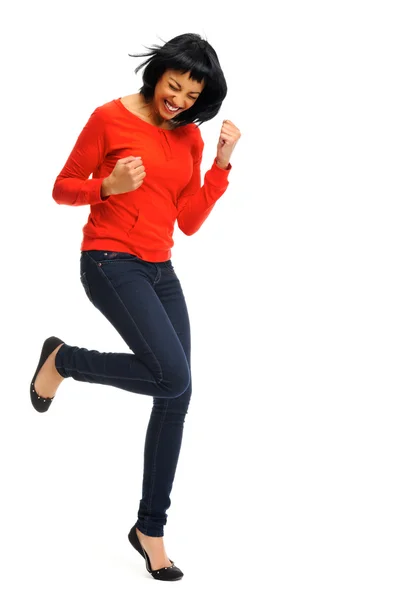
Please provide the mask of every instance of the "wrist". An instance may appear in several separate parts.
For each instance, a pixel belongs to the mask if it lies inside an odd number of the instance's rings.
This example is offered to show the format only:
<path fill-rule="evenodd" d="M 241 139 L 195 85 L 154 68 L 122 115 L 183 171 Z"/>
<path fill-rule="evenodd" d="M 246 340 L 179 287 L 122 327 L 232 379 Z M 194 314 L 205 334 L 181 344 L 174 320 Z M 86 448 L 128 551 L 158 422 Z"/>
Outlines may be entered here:
<path fill-rule="evenodd" d="M 112 194 L 111 187 L 111 183 L 109 177 L 105 177 L 101 185 L 101 198 L 104 199 L 111 195 Z"/>
<path fill-rule="evenodd" d="M 226 170 L 229 164 L 229 162 L 224 162 L 217 159 L 216 160 L 216 165 L 220 168 Z"/>

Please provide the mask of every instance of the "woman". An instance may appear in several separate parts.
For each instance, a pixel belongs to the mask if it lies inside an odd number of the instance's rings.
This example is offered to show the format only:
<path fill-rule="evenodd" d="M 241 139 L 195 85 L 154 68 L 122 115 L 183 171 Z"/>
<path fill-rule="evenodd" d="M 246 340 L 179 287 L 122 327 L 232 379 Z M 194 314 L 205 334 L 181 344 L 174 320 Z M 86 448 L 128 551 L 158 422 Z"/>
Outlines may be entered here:
<path fill-rule="evenodd" d="M 197 125 L 217 116 L 227 92 L 226 82 L 214 49 L 197 34 L 183 34 L 160 46 L 149 48 L 150 52 L 132 56 L 150 56 L 134 72 L 146 65 L 139 93 L 115 99 L 95 109 L 79 136 L 71 153 L 55 182 L 53 196 L 56 203 L 74 206 L 90 204 L 90 215 L 84 228 L 81 249 L 81 281 L 89 300 L 113 324 L 133 353 L 104 353 L 68 345 L 56 337 L 48 338 L 44 343 L 38 365 L 30 386 L 31 401 L 37 411 L 48 411 L 60 383 L 67 377 L 80 381 L 109 385 L 139 394 L 153 396 L 153 406 L 145 441 L 143 486 L 137 521 L 128 535 L 130 542 L 145 559 L 147 569 L 156 579 L 171 580 L 180 579 L 184 574 L 167 557 L 163 540 L 164 526 L 181 445 L 184 421 L 191 395 L 190 328 L 186 304 L 180 283 L 170 260 L 175 220 L 184 234 L 191 235 L 198 230 L 228 186 L 231 154 L 240 136 L 238 128 L 230 121 L 223 121 L 214 162 L 206 174 L 202 187 L 200 168 L 204 143 Z"/>

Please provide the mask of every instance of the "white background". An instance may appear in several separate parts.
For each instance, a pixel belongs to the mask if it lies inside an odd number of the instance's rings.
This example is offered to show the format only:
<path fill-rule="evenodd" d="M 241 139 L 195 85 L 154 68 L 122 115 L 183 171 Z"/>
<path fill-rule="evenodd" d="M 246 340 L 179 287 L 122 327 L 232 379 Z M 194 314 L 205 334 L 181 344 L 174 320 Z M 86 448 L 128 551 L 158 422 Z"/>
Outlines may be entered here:
<path fill-rule="evenodd" d="M 5 599 L 36 598 L 58 600 L 156 598 L 252 597 L 276 600 L 399 599 L 400 524 L 399 349 L 399 161 L 400 155 L 399 19 L 394 1 L 216 2 L 97 2 L 21 2 L 2 9 L 1 72 L 1 290 L 1 559 L 0 596 Z M 243 133 L 231 159 L 230 186 L 198 233 L 188 238 L 176 228 L 173 262 L 187 298 L 192 328 L 194 386 L 165 534 L 166 552 L 186 574 L 181 582 L 155 583 L 126 537 L 135 520 L 140 499 L 144 437 L 153 400 L 109 387 L 65 380 L 48 414 L 33 411 L 27 391 L 45 338 L 54 334 L 70 344 L 103 351 L 127 351 L 124 342 L 87 299 L 79 279 L 79 246 L 90 207 L 58 206 L 51 197 L 53 183 L 94 107 L 139 90 L 142 75 L 133 73 L 140 60 L 127 56 L 186 32 L 200 33 L 215 47 L 228 83 L 228 95 L 218 116 L 201 127 L 205 144 L 203 174 L 211 167 L 223 119 L 231 119 Z"/>

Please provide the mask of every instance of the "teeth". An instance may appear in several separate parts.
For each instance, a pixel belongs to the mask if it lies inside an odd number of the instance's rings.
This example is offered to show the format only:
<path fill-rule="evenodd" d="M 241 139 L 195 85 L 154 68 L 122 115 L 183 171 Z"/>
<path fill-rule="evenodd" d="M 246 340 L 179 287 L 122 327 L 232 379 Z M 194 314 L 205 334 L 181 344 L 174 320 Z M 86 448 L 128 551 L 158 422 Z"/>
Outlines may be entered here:
<path fill-rule="evenodd" d="M 178 108 L 175 108 L 168 103 L 168 101 L 165 101 L 165 103 L 168 109 L 174 112 L 177 112 L 175 111 L 179 110 L 179 106 Z"/>

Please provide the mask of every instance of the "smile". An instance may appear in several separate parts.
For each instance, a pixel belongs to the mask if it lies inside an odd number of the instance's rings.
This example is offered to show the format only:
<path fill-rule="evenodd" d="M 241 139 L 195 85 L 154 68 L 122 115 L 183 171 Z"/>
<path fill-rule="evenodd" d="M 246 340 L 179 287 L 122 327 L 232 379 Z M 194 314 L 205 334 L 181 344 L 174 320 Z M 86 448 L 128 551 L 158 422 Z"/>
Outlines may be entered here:
<path fill-rule="evenodd" d="M 174 108 L 173 106 L 168 103 L 168 101 L 164 100 L 164 104 L 166 107 L 169 113 L 175 113 L 179 110 L 179 106 L 178 108 Z"/>

